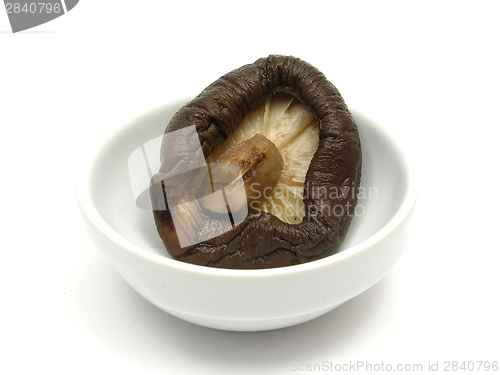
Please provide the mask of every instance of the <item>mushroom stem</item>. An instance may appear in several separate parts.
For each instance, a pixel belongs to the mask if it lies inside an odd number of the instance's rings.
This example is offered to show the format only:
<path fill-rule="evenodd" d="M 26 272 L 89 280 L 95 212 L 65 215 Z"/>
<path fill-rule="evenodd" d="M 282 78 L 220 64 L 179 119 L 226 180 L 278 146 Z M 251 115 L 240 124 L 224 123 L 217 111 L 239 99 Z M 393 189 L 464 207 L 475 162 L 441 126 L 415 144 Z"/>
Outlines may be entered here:
<path fill-rule="evenodd" d="M 211 173 L 206 178 L 210 178 L 210 184 L 206 180 L 201 185 L 200 196 L 207 196 L 211 193 L 223 189 L 225 196 L 225 204 L 223 205 L 207 197 L 206 199 L 201 198 L 200 203 L 207 209 L 213 212 L 222 213 L 227 212 L 227 204 L 230 211 L 234 213 L 239 211 L 245 207 L 252 207 L 254 202 L 258 202 L 269 195 L 276 185 L 280 176 L 284 164 L 282 156 L 272 141 L 261 135 L 257 135 L 231 148 L 217 159 L 215 163 L 210 164 Z"/>

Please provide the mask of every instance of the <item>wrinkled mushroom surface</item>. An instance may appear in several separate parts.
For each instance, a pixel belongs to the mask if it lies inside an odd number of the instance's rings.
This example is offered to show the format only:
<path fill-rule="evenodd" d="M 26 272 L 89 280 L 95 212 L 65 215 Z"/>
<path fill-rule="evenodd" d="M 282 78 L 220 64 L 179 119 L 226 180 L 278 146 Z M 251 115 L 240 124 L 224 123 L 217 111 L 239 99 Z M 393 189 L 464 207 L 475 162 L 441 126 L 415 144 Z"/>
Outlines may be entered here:
<path fill-rule="evenodd" d="M 272 55 L 225 74 L 178 111 L 167 126 L 161 151 L 161 166 L 158 174 L 153 177 L 150 190 L 154 217 L 158 232 L 168 251 L 176 259 L 195 264 L 215 267 L 245 269 L 288 266 L 318 259 L 332 252 L 343 240 L 354 213 L 361 173 L 361 147 L 357 127 L 339 92 L 315 67 L 295 57 Z M 278 120 L 276 126 L 282 130 L 265 129 L 270 121 L 261 121 L 257 130 L 251 130 L 246 124 L 252 116 L 266 116 L 267 103 L 275 102 L 286 111 L 303 111 L 307 120 L 296 128 L 292 120 L 284 125 Z M 248 197 L 248 181 L 262 175 L 251 171 L 265 170 L 264 176 L 273 174 L 279 166 L 277 181 L 263 182 L 273 185 L 265 190 L 271 193 L 253 201 L 249 199 L 243 211 L 241 204 L 231 205 L 231 199 L 246 191 Z M 257 134 L 267 137 L 275 148 L 259 142 L 254 148 L 255 137 L 244 150 L 231 153 L 231 148 L 251 138 Z M 211 182 L 213 195 L 200 194 L 207 179 Z M 252 155 L 249 162 L 235 161 L 234 155 L 247 155 Z M 284 198 L 279 186 L 287 188 L 292 194 Z M 216 168 L 224 163 L 230 166 L 219 173 Z M 174 141 L 168 136 L 173 134 L 183 134 Z M 296 159 L 286 148 L 298 152 Z M 221 183 L 222 190 L 212 188 Z"/>

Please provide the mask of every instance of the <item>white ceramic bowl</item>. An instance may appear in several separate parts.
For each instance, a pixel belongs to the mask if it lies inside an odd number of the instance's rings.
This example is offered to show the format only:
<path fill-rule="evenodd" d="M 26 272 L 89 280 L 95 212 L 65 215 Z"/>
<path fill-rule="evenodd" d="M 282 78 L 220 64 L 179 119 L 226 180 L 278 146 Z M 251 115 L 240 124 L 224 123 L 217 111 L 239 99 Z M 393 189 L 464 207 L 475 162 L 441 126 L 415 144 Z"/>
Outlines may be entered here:
<path fill-rule="evenodd" d="M 381 279 L 396 262 L 404 250 L 409 234 L 409 219 L 417 201 L 419 183 L 415 171 L 399 146 L 383 129 L 356 111 L 352 111 L 358 126 L 362 142 L 363 168 L 358 209 L 339 253 L 307 264 L 264 270 L 233 270 L 212 268 L 188 264 L 172 259 L 165 250 L 157 233 L 150 210 L 140 208 L 136 202 L 143 200 L 147 193 L 139 194 L 141 188 L 147 188 L 148 174 L 139 182 L 137 164 L 146 155 L 154 167 L 156 144 L 171 117 L 188 100 L 181 100 L 152 110 L 120 128 L 102 143 L 78 171 L 76 181 L 76 195 L 87 230 L 94 244 L 111 262 L 116 269 L 131 286 L 147 300 L 161 309 L 181 319 L 204 326 L 218 329 L 238 331 L 256 331 L 283 328 L 308 321 L 324 314 L 369 288 Z"/>

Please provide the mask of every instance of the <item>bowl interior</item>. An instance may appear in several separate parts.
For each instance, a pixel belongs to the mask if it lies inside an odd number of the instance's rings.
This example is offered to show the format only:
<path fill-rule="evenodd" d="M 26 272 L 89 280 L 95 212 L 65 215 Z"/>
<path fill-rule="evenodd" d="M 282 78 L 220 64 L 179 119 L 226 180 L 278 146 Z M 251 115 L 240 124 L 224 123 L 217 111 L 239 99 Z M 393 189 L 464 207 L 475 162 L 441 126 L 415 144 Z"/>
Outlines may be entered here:
<path fill-rule="evenodd" d="M 152 217 L 148 194 L 150 177 L 159 169 L 159 153 L 161 137 L 171 117 L 187 100 L 182 100 L 177 102 L 167 104 L 151 111 L 119 129 L 107 140 L 93 159 L 88 182 L 90 198 L 98 212 L 110 228 L 132 243 L 149 252 L 170 258 L 159 237 Z M 362 145 L 363 166 L 358 206 L 350 228 L 343 243 L 340 247 L 340 251 L 353 247 L 374 235 L 390 221 L 404 202 L 409 189 L 409 172 L 399 148 L 385 132 L 371 121 L 356 111 L 351 111 L 359 128 Z"/>

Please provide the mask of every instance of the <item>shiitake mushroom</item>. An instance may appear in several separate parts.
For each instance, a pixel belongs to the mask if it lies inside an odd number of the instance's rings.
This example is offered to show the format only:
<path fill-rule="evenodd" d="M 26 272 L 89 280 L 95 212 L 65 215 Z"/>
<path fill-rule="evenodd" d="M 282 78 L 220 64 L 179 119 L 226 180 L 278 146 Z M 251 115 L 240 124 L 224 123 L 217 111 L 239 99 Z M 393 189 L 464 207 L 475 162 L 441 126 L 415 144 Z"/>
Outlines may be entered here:
<path fill-rule="evenodd" d="M 157 230 L 169 253 L 176 259 L 194 264 L 225 268 L 248 269 L 280 267 L 312 261 L 332 253 L 344 238 L 354 213 L 361 174 L 361 146 L 357 127 L 340 93 L 319 70 L 306 62 L 291 56 L 270 55 L 230 72 L 216 80 L 175 114 L 166 128 L 162 145 L 160 170 L 152 179 L 150 193 Z"/>

